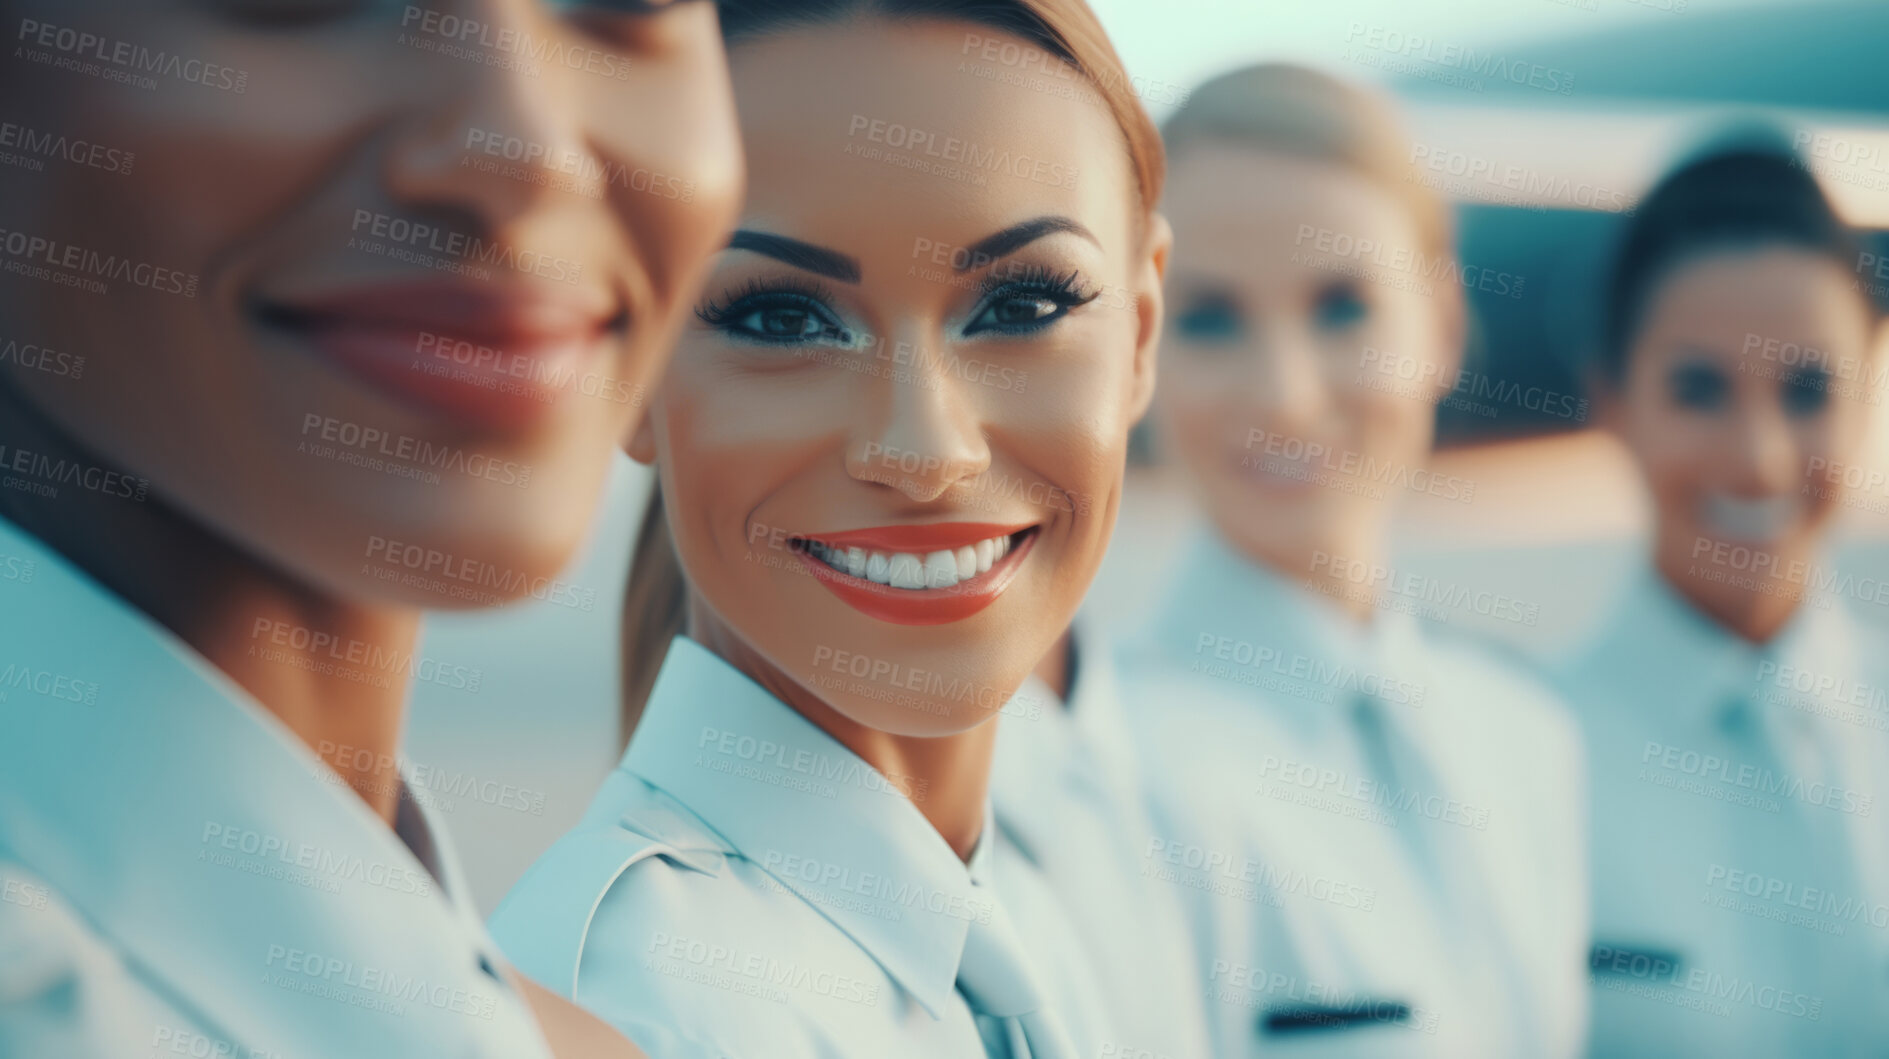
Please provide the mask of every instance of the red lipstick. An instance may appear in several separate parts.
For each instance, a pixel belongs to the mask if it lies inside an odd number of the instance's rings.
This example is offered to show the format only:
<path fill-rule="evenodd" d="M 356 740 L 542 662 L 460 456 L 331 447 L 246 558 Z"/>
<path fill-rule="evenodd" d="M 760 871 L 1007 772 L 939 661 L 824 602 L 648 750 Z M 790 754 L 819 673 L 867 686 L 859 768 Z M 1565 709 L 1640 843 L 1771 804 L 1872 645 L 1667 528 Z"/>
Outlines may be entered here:
<path fill-rule="evenodd" d="M 319 357 L 403 403 L 483 429 L 515 432 L 547 419 L 563 396 L 576 390 L 577 374 L 606 347 L 622 314 L 609 297 L 515 286 L 471 285 L 458 282 L 424 281 L 355 287 L 262 308 L 268 323 L 296 335 Z"/>

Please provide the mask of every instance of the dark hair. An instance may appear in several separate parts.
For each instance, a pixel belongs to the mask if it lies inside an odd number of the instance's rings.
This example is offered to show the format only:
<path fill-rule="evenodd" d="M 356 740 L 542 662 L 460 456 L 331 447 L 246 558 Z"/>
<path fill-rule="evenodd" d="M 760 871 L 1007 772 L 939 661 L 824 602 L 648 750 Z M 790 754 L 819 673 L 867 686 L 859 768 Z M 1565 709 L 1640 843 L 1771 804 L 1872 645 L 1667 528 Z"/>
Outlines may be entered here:
<path fill-rule="evenodd" d="M 1017 37 L 1084 75 L 1121 130 L 1138 189 L 1144 233 L 1160 195 L 1165 173 L 1165 157 L 1160 139 L 1102 25 L 1085 0 L 719 0 L 723 36 L 728 45 L 796 28 L 838 24 L 853 18 L 875 15 L 896 20 L 930 19 L 965 22 Z M 621 740 L 628 741 L 672 639 L 684 630 L 687 591 L 666 518 L 660 485 L 653 486 L 632 560 L 620 634 L 622 646 Z"/>
<path fill-rule="evenodd" d="M 672 640 L 685 631 L 687 589 L 669 531 L 660 483 L 652 480 L 632 556 L 621 619 L 621 672 L 619 745 L 625 744 L 636 726 Z"/>
<path fill-rule="evenodd" d="M 1702 152 L 1668 172 L 1627 223 L 1607 286 L 1599 364 L 1604 381 L 1616 386 L 1626 377 L 1628 353 L 1649 307 L 1666 279 L 1681 266 L 1707 253 L 1755 249 L 1775 245 L 1805 250 L 1837 261 L 1847 270 L 1853 267 L 1861 243 L 1836 214 L 1815 178 L 1789 148 L 1772 136 L 1746 137 Z"/>

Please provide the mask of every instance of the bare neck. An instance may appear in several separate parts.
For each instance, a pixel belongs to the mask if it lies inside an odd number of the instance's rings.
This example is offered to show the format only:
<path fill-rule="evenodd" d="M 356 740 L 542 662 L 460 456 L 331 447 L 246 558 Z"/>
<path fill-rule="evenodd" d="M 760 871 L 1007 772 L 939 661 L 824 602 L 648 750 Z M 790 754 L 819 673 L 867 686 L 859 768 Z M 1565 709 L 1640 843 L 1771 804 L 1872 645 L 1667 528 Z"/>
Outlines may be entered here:
<path fill-rule="evenodd" d="M 1749 578 L 1714 579 L 1713 574 L 1723 572 L 1717 567 L 1707 568 L 1684 554 L 1669 554 L 1663 549 L 1655 554 L 1655 568 L 1671 589 L 1696 609 L 1722 627 L 1752 644 L 1761 645 L 1768 643 L 1784 628 L 1804 603 L 1803 586 L 1792 584 L 1781 578 L 1775 578 L 1774 593 L 1748 586 Z M 1796 559 L 1809 564 L 1810 555 L 1780 557 L 1780 567 Z"/>
<path fill-rule="evenodd" d="M 1044 682 L 1059 700 L 1066 705 L 1075 665 L 1073 636 L 1067 629 L 1039 662 L 1033 673 Z"/>
<path fill-rule="evenodd" d="M 404 714 L 406 667 L 334 665 L 332 645 L 361 644 L 363 654 L 383 659 L 408 657 L 418 638 L 420 612 L 374 608 L 330 597 L 298 583 L 213 534 L 152 495 L 141 501 L 62 484 L 53 498 L 0 489 L 0 515 L 29 532 L 186 643 L 241 686 L 335 769 L 377 814 L 391 824 L 400 797 L 396 761 Z M 10 388 L 0 384 L 0 443 L 12 454 L 25 449 L 44 459 L 102 464 Z"/>
<path fill-rule="evenodd" d="M 1229 545 L 1257 564 L 1263 566 L 1301 590 L 1320 597 L 1359 626 L 1370 626 L 1377 611 L 1375 596 L 1381 589 L 1374 579 L 1360 573 L 1385 568 L 1387 548 L 1379 534 L 1357 531 L 1348 540 L 1332 542 L 1323 550 L 1301 555 L 1281 549 L 1277 552 L 1240 545 L 1229 541 Z"/>

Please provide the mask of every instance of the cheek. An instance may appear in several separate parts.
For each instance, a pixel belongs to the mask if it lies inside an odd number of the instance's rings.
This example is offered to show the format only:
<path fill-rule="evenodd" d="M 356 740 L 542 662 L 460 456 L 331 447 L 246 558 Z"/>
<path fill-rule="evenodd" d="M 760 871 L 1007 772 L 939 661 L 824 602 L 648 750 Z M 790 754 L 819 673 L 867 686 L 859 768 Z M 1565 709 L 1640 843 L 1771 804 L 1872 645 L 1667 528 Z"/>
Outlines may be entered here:
<path fill-rule="evenodd" d="M 1734 441 L 1714 417 L 1691 414 L 1660 403 L 1637 401 L 1628 410 L 1624 439 L 1660 506 L 1688 508 L 1700 490 L 1721 476 L 1721 467 Z"/>
<path fill-rule="evenodd" d="M 1345 446 L 1360 455 L 1397 465 L 1420 463 L 1428 454 L 1433 431 L 1434 410 L 1428 399 L 1428 389 L 1418 396 L 1352 383 L 1340 383 L 1331 388 L 1334 418 L 1343 425 Z"/>
<path fill-rule="evenodd" d="M 742 192 L 741 148 L 732 115 L 715 83 L 706 76 L 716 65 L 703 61 L 675 73 L 688 84 L 667 83 L 640 89 L 616 87 L 589 104 L 609 122 L 598 138 L 604 141 L 612 171 L 612 208 L 631 231 L 656 300 L 664 306 L 678 306 L 693 294 L 711 257 L 735 219 Z M 626 97 L 639 105 L 625 106 Z"/>
<path fill-rule="evenodd" d="M 751 449 L 706 441 L 701 437 L 715 418 L 701 403 L 668 387 L 652 414 L 652 425 L 658 438 L 662 483 L 677 551 L 692 581 L 709 585 L 721 580 L 716 571 L 746 536 L 745 519 L 738 513 L 752 508 L 752 479 L 759 469 Z"/>
<path fill-rule="evenodd" d="M 1846 422 L 1843 412 L 1837 411 L 1817 422 L 1805 424 L 1793 432 L 1798 467 L 1806 486 L 1798 491 L 1813 521 L 1820 522 L 1836 512 L 1847 494 L 1841 470 L 1833 478 L 1828 469 L 1852 466 L 1861 423 Z"/>
<path fill-rule="evenodd" d="M 750 517 L 785 482 L 828 451 L 837 466 L 839 448 L 831 424 L 843 423 L 847 401 L 831 391 L 842 384 L 839 380 L 801 379 L 782 385 L 771 380 L 735 377 L 691 363 L 672 371 L 660 391 L 651 423 L 663 447 L 662 457 L 679 522 L 699 540 L 722 542 L 721 547 L 739 545 Z"/>
<path fill-rule="evenodd" d="M 217 50 L 182 35 L 154 34 L 163 44 L 187 55 L 210 54 L 234 68 L 268 63 L 269 75 L 249 80 L 243 93 L 165 84 L 151 94 L 122 88 L 109 98 L 84 89 L 47 117 L 54 133 L 101 143 L 129 158 L 129 171 L 109 178 L 88 172 L 84 181 L 47 181 L 35 219 L 76 240 L 84 232 L 104 252 L 148 252 L 164 264 L 194 272 L 207 269 L 214 255 L 244 233 L 258 229 L 307 196 L 311 178 L 331 181 L 355 125 L 387 105 L 366 91 L 365 77 L 330 60 L 297 59 L 233 49 Z M 381 94 L 399 90 L 380 79 Z"/>
<path fill-rule="evenodd" d="M 1039 367 L 1031 367 L 1024 390 L 1009 392 L 989 406 L 985 425 L 990 432 L 1013 440 L 1017 460 L 1057 479 L 1056 484 L 1091 495 L 1112 492 L 1124 469 L 1129 423 L 1128 406 L 1131 394 L 1130 359 L 1133 351 L 1127 344 L 1099 342 L 1062 351 Z"/>

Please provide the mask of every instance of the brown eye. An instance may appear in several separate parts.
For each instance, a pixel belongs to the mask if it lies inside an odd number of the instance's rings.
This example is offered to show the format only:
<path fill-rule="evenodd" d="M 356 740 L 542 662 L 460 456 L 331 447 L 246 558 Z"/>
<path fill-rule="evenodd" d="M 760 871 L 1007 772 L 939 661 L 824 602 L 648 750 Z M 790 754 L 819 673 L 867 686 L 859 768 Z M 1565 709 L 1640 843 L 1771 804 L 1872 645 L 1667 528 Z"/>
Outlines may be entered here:
<path fill-rule="evenodd" d="M 1830 397 L 1831 376 L 1820 368 L 1786 373 L 1780 378 L 1779 395 L 1781 404 L 1787 413 L 1794 418 L 1805 418 L 1816 415 L 1827 407 Z"/>
<path fill-rule="evenodd" d="M 1351 283 L 1338 283 L 1321 290 L 1314 305 L 1314 318 L 1319 327 L 1326 330 L 1342 330 L 1360 322 L 1368 316 L 1370 309 L 1362 293 Z"/>
<path fill-rule="evenodd" d="M 1722 410 L 1730 399 L 1731 383 L 1724 373 L 1712 365 L 1695 362 L 1689 362 L 1674 366 L 1668 377 L 1669 396 L 1676 405 L 1698 411 L 1715 412 Z"/>
<path fill-rule="evenodd" d="M 1174 315 L 1172 325 L 1177 335 L 1192 343 L 1220 343 L 1233 341 L 1238 338 L 1243 328 L 1239 306 L 1229 297 L 1218 295 L 1207 295 L 1194 298 L 1183 304 Z"/>

